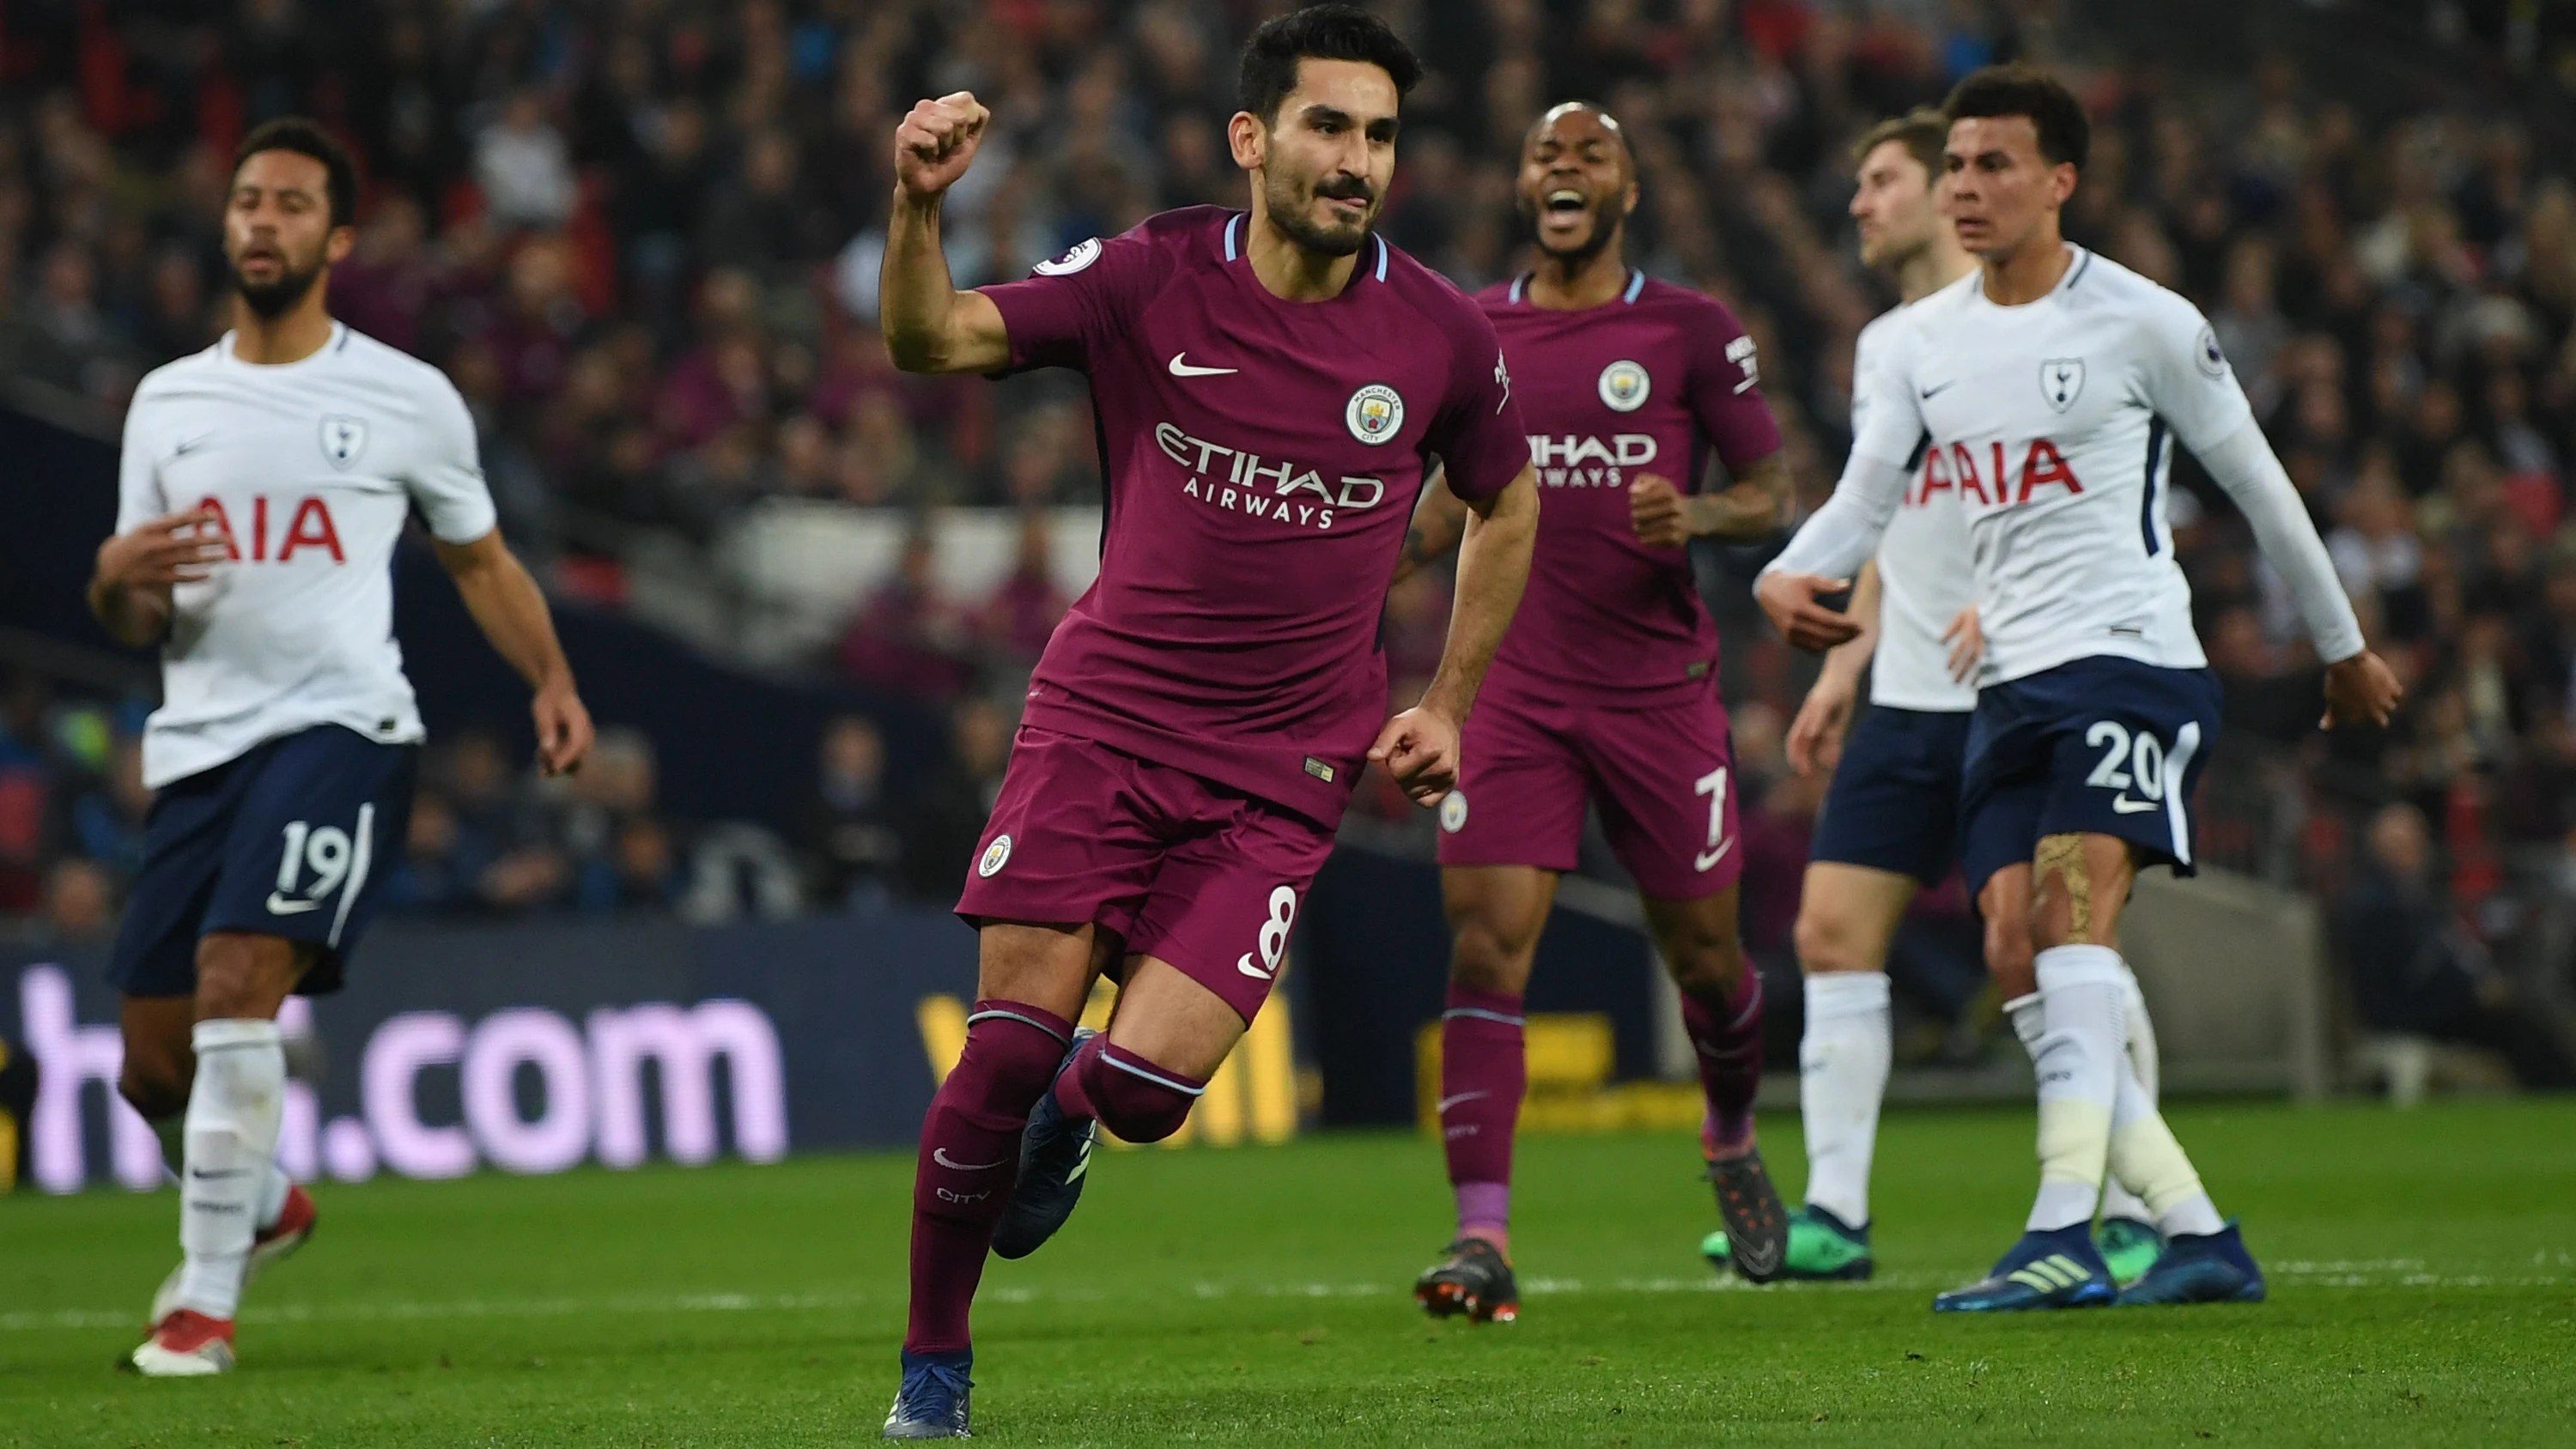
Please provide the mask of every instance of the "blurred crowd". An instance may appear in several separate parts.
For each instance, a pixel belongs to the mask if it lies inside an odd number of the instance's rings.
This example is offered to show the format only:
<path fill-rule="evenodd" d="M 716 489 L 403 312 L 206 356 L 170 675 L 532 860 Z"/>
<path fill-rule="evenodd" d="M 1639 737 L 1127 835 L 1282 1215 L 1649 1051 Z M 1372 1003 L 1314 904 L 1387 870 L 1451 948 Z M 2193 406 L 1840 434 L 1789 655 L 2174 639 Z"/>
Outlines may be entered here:
<path fill-rule="evenodd" d="M 880 725 L 861 713 L 836 716 L 821 729 L 811 776 L 792 818 L 773 825 L 677 819 L 661 804 L 654 745 L 634 726 L 608 726 L 578 775 L 541 779 L 491 731 L 468 727 L 431 744 L 382 903 L 388 911 L 472 919 L 550 913 L 660 912 L 699 922 L 815 911 L 873 911 L 897 904 L 949 906 L 975 854 L 1008 757 L 1011 719 L 991 700 L 968 694 L 949 711 L 946 745 L 931 768 L 892 778 Z M 0 933 L 65 945 L 104 945 L 141 861 L 152 794 L 142 783 L 140 737 L 148 706 L 59 688 L 40 673 L 22 670 L 0 675 Z"/>
<path fill-rule="evenodd" d="M 1645 191 L 1629 246 L 1641 266 L 1728 299 L 1762 348 L 1764 382 L 1811 504 L 1830 484 L 1846 440 L 1852 338 L 1893 294 L 1857 267 L 1845 217 L 1849 137 L 1994 59 L 2057 64 L 2095 111 L 2094 157 L 2066 217 L 2073 238 L 2193 297 L 2209 314 L 2380 646 L 2408 677 L 2412 701 L 2394 730 L 2316 736 L 2317 665 L 2239 517 L 2184 464 L 2173 500 L 2177 538 L 2228 707 L 2209 854 L 2336 898 L 2376 880 L 2364 824 L 2392 804 L 2423 822 L 2437 915 L 2492 946 L 2525 939 L 2576 880 L 2576 526 L 2566 517 L 2576 446 L 2576 204 L 2564 77 L 2576 77 L 2572 7 L 2312 0 L 2377 52 L 2373 68 L 2243 54 L 2223 68 L 2173 66 L 2106 40 L 2125 8 L 2082 0 L 1384 0 L 1426 59 L 1382 225 L 1392 240 L 1471 287 L 1519 265 L 1511 170 L 1523 128 L 1555 98 L 1596 97 L 1626 121 Z M 893 373 L 872 327 L 894 119 L 917 97 L 973 88 L 996 114 L 980 160 L 946 206 L 947 249 L 961 284 L 989 281 L 1167 205 L 1243 198 L 1222 142 L 1236 43 L 1277 0 L 491 0 L 250 0 L 220 5 L 12 5 L 0 38 L 0 375 L 110 421 L 138 372 L 214 336 L 222 291 L 215 227 L 230 144 L 250 122 L 291 109 L 317 114 L 351 139 L 370 183 L 355 257 L 334 277 L 334 307 L 355 325 L 444 365 L 473 405 L 507 528 L 568 587 L 615 596 L 618 570 L 647 548 L 711 549 L 749 508 L 782 496 L 877 510 L 1083 502 L 1100 488 L 1080 379 L 922 380 Z M 460 842 L 416 880 L 423 899 L 588 901 L 636 894 L 678 850 L 629 806 L 551 807 L 541 826 L 488 802 L 469 744 L 455 744 L 413 834 Z M 1000 693 L 990 661 L 1030 656 L 1065 604 L 1039 567 L 992 600 L 941 597 L 923 544 L 858 612 L 834 661 L 870 682 L 947 702 Z M 1719 601 L 1757 825 L 1799 848 L 1816 793 L 1767 747 L 1804 688 L 1804 668 L 1752 622 L 1734 563 Z M 1399 695 L 1436 657 L 1446 598 L 1429 579 L 1397 592 L 1386 633 Z M 859 879 L 889 876 L 855 824 L 805 842 Z M 2407 66 L 2436 78 L 2401 89 L 2354 79 Z M 1376 781 L 1361 815 L 1408 818 Z M 102 770 L 93 813 L 116 814 L 115 770 Z"/>

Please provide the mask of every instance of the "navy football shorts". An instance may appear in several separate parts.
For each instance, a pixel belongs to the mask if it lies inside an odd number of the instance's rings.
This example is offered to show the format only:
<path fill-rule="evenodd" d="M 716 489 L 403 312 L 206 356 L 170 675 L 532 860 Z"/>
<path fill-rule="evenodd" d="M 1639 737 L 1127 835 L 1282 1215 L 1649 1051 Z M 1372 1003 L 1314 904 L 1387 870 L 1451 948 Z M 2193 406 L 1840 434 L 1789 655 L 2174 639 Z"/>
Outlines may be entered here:
<path fill-rule="evenodd" d="M 239 757 L 161 788 L 148 817 L 144 858 L 112 956 L 108 979 L 124 993 L 137 996 L 193 996 L 196 990 L 196 943 L 209 932 L 240 932 L 314 943 L 324 950 L 296 990 L 299 995 L 323 994 L 340 988 L 345 960 L 363 934 L 405 841 L 418 753 L 414 745 L 381 743 L 334 724 L 270 739 Z"/>
<path fill-rule="evenodd" d="M 1962 775 L 1971 716 L 1967 711 L 1922 711 L 1872 705 L 1847 737 L 1816 826 L 1810 860 L 1859 866 L 1910 876 L 1929 887 L 1941 883 L 1957 860 Z"/>
<path fill-rule="evenodd" d="M 1962 802 L 1965 865 L 1972 894 L 2000 867 L 2032 860 L 2039 839 L 2054 834 L 2097 833 L 2129 840 L 2143 862 L 2169 864 L 2178 875 L 2195 873 L 2196 828 L 2189 801 L 2219 729 L 2220 687 L 2206 668 L 2165 668 L 2116 657 L 2094 656 L 1981 690 L 1970 730 Z"/>

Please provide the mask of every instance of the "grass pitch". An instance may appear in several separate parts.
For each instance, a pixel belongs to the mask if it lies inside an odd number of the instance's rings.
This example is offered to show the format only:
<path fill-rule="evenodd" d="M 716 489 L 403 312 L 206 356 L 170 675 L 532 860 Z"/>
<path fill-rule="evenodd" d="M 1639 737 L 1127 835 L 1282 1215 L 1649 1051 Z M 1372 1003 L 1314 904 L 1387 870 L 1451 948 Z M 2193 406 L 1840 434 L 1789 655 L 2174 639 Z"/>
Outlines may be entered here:
<path fill-rule="evenodd" d="M 2415 1113 L 2225 1105 L 2182 1108 L 2175 1124 L 2272 1276 L 2268 1305 L 1962 1319 L 1930 1314 L 1930 1294 L 1979 1273 L 2017 1230 L 2032 1173 L 2027 1112 L 1892 1114 L 1877 1173 L 1881 1277 L 1868 1285 L 1748 1287 L 1715 1279 L 1694 1253 L 1712 1214 L 1685 1136 L 1538 1138 L 1523 1143 L 1516 1251 L 1525 1289 L 1523 1322 L 1499 1329 L 1427 1322 L 1408 1299 L 1409 1282 L 1446 1236 L 1446 1195 L 1435 1145 L 1409 1136 L 1328 1137 L 1282 1148 L 1105 1155 L 1075 1224 L 1033 1260 L 993 1264 L 978 1312 L 978 1437 L 1007 1444 L 1415 1444 L 2576 1444 L 2576 1102 L 2440 1105 Z M 873 1441 L 892 1390 L 903 1309 L 908 1154 L 743 1167 L 326 1187 L 316 1242 L 254 1290 L 242 1321 L 243 1369 L 223 1381 L 146 1382 L 111 1372 L 175 1247 L 169 1195 L 0 1200 L 0 1446 L 842 1445 Z M 1787 1187 L 1799 1174 L 1794 1121 L 1766 1120 L 1764 1138 Z"/>

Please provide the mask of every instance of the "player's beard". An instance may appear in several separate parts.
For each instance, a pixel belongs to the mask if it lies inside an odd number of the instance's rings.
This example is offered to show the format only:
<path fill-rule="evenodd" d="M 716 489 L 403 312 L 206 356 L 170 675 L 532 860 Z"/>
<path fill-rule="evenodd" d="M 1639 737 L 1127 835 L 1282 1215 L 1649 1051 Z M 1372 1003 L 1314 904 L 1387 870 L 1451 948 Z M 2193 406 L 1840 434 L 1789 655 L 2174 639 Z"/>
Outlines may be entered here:
<path fill-rule="evenodd" d="M 1540 237 L 1540 209 L 1523 200 L 1518 204 L 1527 235 L 1536 249 L 1545 257 L 1569 267 L 1578 267 L 1600 255 L 1619 240 L 1624 228 L 1624 218 L 1613 213 L 1607 203 L 1596 203 L 1593 212 L 1593 227 L 1584 242 L 1571 250 L 1551 250 Z"/>
<path fill-rule="evenodd" d="M 266 283 L 254 283 L 242 276 L 237 263 L 234 270 L 235 289 L 243 301 L 255 315 L 264 320 L 273 321 L 302 302 L 321 277 L 325 265 L 317 257 L 309 266 L 299 269 L 282 263 L 278 276 Z"/>
<path fill-rule="evenodd" d="M 1862 260 L 1864 265 L 1875 270 L 1892 273 L 1901 272 L 1931 246 L 1932 238 L 1928 234 L 1905 241 L 1882 239 L 1872 255 L 1865 250 Z"/>
<path fill-rule="evenodd" d="M 1337 257 L 1351 255 L 1363 247 L 1376 213 L 1374 208 L 1357 226 L 1347 229 L 1319 226 L 1311 218 L 1312 201 L 1318 198 L 1363 199 L 1366 195 L 1364 187 L 1354 197 L 1349 182 L 1337 187 L 1328 182 L 1305 188 L 1273 171 L 1265 180 L 1265 200 L 1270 224 L 1300 248 L 1314 254 Z"/>

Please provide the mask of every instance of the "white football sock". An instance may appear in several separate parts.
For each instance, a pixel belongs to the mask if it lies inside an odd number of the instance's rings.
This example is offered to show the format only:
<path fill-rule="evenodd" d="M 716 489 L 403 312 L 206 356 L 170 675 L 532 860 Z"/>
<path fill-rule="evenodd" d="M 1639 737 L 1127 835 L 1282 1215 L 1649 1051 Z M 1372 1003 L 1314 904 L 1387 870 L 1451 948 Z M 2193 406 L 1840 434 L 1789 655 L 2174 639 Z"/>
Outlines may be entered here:
<path fill-rule="evenodd" d="M 2152 1097 L 2129 1062 L 2122 1061 L 2107 1162 L 2112 1175 L 2142 1198 L 2147 1217 L 2165 1236 L 2206 1234 L 2220 1231 L 2225 1225 L 2187 1156 L 2158 1111 Z"/>
<path fill-rule="evenodd" d="M 186 1113 L 182 1112 L 149 1123 L 162 1148 L 166 1178 L 174 1186 L 184 1187 Z M 293 1179 L 273 1160 L 262 1184 L 253 1220 L 257 1231 L 265 1231 L 279 1222 Z"/>
<path fill-rule="evenodd" d="M 2134 972 L 2123 960 L 2124 985 L 2123 1014 L 2127 1063 L 2151 1110 L 2158 1104 L 2160 1062 L 2153 1025 Z M 2116 1170 L 2104 1182 L 2101 1215 L 2152 1223 L 2156 1218 L 2146 1203 L 2122 1183 Z M 2113 1131 L 2115 1144 L 2121 1119 L 2119 1106 L 2115 1102 Z"/>
<path fill-rule="evenodd" d="M 1889 982 L 1884 972 L 1828 972 L 1804 978 L 1805 1019 L 1800 1049 L 1802 1114 L 1809 1165 L 1805 1201 L 1856 1228 L 1868 1224 L 1868 1191 L 1876 1130 L 1890 1071 L 1892 1052 Z"/>
<path fill-rule="evenodd" d="M 2049 1231 L 2093 1222 L 2104 1177 L 2121 1064 L 2123 969 L 2116 951 L 2098 945 L 2067 945 L 2041 950 L 2036 959 L 2040 1031 L 2035 1042 L 2025 1034 L 2037 1078 L 2040 1185 L 2027 1226 L 2030 1231 Z"/>
<path fill-rule="evenodd" d="M 178 1304 L 220 1320 L 234 1318 L 263 1190 L 275 1171 L 274 1156 L 283 1104 L 285 1067 L 279 1029 L 272 1020 L 200 1020 L 193 1032 L 197 1068 L 186 1119 L 186 1169 L 182 1187 L 181 1244 L 186 1256 Z"/>

